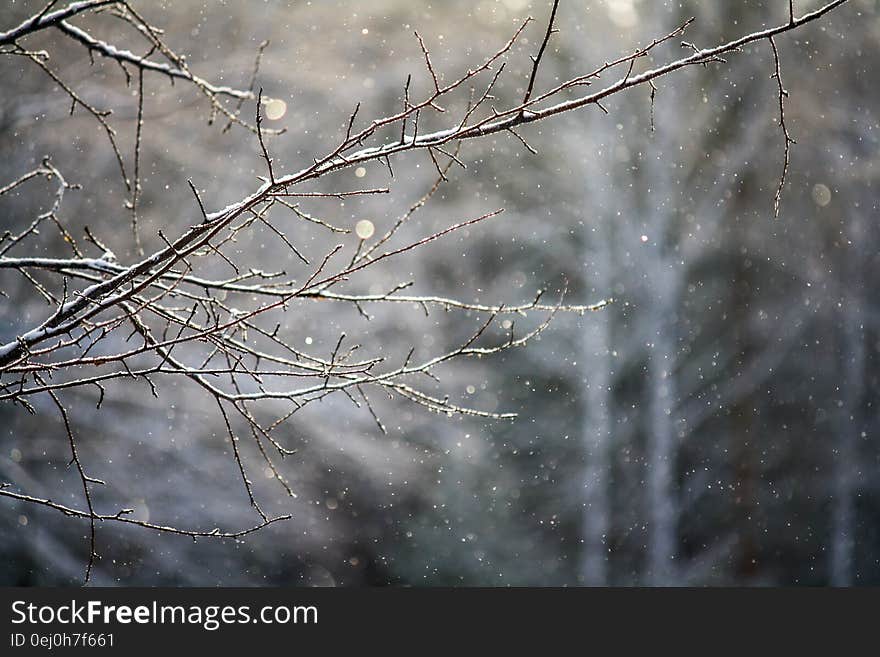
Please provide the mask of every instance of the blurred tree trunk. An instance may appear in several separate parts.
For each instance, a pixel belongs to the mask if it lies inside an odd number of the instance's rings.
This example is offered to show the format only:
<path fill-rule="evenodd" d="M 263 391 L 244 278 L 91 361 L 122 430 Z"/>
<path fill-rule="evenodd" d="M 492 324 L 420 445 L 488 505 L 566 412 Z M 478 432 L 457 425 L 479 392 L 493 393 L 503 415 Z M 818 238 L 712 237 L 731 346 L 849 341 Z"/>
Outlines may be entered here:
<path fill-rule="evenodd" d="M 847 254 L 843 265 L 845 298 L 843 313 L 842 355 L 844 359 L 841 390 L 842 405 L 839 417 L 835 454 L 832 463 L 832 502 L 830 568 L 829 582 L 834 586 L 850 586 L 853 582 L 855 512 L 854 503 L 856 478 L 859 471 L 857 448 L 863 426 L 862 403 L 865 391 L 865 369 L 866 359 L 861 271 L 864 239 L 860 219 L 856 215 L 851 221 L 850 247 L 852 252 Z"/>
<path fill-rule="evenodd" d="M 677 531 L 679 511 L 676 494 L 677 450 L 672 410 L 677 395 L 675 378 L 676 344 L 675 325 L 677 310 L 676 284 L 671 279 L 669 268 L 663 264 L 666 276 L 659 277 L 664 282 L 657 287 L 650 321 L 656 332 L 652 352 L 648 361 L 648 391 L 649 399 L 647 445 L 647 478 L 649 533 L 647 556 L 647 568 L 648 580 L 651 585 L 663 586 L 677 583 Z"/>
<path fill-rule="evenodd" d="M 583 331 L 580 362 L 585 373 L 583 393 L 586 404 L 582 434 L 584 461 L 582 538 L 583 544 L 579 566 L 578 581 L 589 586 L 603 586 L 609 584 L 608 561 L 608 536 L 611 524 L 610 481 L 612 471 L 611 446 L 613 401 L 612 394 L 611 330 L 612 310 L 608 309 L 588 317 Z M 594 289 L 601 296 L 611 290 L 611 241 L 608 237 L 608 222 L 602 220 L 596 230 L 599 244 L 591 253 L 593 270 L 590 278 Z"/>
<path fill-rule="evenodd" d="M 763 404 L 758 388 L 752 388 L 747 394 L 743 394 L 729 409 L 731 422 L 729 439 L 735 490 L 733 518 L 733 526 L 737 539 L 733 568 L 737 581 L 747 583 L 755 577 L 758 571 L 758 544 L 756 528 L 757 496 L 754 432 L 754 420 L 756 404 Z M 736 260 L 731 318 L 736 327 L 734 334 L 734 347 L 737 351 L 736 372 L 733 376 L 742 376 L 751 362 L 760 357 L 760 350 L 753 335 L 750 319 L 753 299 L 755 295 L 754 267 L 744 246 L 743 250 Z M 733 232 L 734 240 L 741 244 L 747 244 L 746 227 L 739 224 Z"/>

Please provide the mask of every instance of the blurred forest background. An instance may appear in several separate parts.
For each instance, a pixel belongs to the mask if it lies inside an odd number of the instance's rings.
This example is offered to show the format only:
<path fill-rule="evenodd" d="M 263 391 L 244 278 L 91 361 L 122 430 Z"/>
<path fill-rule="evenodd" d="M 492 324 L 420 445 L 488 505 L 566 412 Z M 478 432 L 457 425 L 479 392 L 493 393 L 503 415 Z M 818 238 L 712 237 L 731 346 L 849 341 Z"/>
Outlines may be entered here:
<path fill-rule="evenodd" d="M 254 483 L 272 511 L 294 516 L 240 541 L 209 541 L 99 524 L 95 583 L 102 585 L 880 585 L 880 233 L 878 203 L 880 192 L 880 1 L 856 0 L 817 23 L 778 38 L 790 129 L 796 140 L 780 218 L 773 220 L 773 197 L 782 167 L 783 145 L 770 46 L 763 41 L 721 64 L 679 71 L 658 84 L 653 122 L 648 91 L 640 88 L 609 99 L 607 115 L 591 107 L 522 129 L 536 156 L 507 134 L 465 143 L 451 180 L 414 222 L 413 236 L 504 206 L 505 214 L 367 276 L 368 287 L 414 279 L 416 290 L 482 301 L 527 302 L 544 286 L 554 293 L 568 281 L 572 304 L 615 298 L 608 309 L 583 316 L 558 316 L 537 343 L 499 357 L 455 364 L 444 374 L 444 387 L 477 407 L 520 414 L 515 422 L 440 417 L 399 400 L 376 400 L 389 435 L 341 395 L 293 417 L 281 431 L 285 444 L 299 450 L 282 465 L 299 497 L 290 500 L 265 476 Z M 438 70 L 457 74 L 500 47 L 529 13 L 540 19 L 515 48 L 497 96 L 521 96 L 551 3 L 525 0 L 213 1 L 135 3 L 200 76 L 220 83 L 246 87 L 259 43 L 269 39 L 259 79 L 267 95 L 285 101 L 284 135 L 268 140 L 280 171 L 295 170 L 329 148 L 358 100 L 365 118 L 397 109 L 408 73 L 423 93 L 430 87 L 413 29 L 425 36 Z M 140 519 L 209 528 L 255 525 L 218 416 L 196 387 L 166 385 L 157 400 L 137 381 L 117 383 L 99 411 L 89 389 L 65 396 L 86 463 L 109 484 L 94 493 L 103 511 L 131 505 Z M 110 242 L 121 262 L 133 261 L 124 189 L 102 130 L 82 111 L 68 117 L 69 101 L 50 78 L 22 57 L 0 59 L 0 182 L 12 181 L 51 153 L 56 166 L 83 190 L 68 193 L 60 216 L 75 236 L 87 225 Z M 157 228 L 173 235 L 194 220 L 191 177 L 211 210 L 251 193 L 264 173 L 256 140 L 248 131 L 207 125 L 208 106 L 192 88 L 147 75 L 144 125 L 142 227 L 147 245 L 158 245 Z M 705 47 L 786 19 L 787 3 L 767 0 L 709 1 L 580 0 L 563 3 L 543 75 L 544 84 L 592 69 L 697 17 L 685 39 Z M 88 558 L 87 523 L 7 499 L 0 501 L 0 583 L 75 585 Z M 36 496 L 74 503 L 81 497 L 60 421 L 47 400 L 36 400 L 40 414 L 0 405 L 0 478 Z M 373 350 L 441 349 L 472 329 L 457 314 L 397 307 L 363 321 L 352 308 L 312 303 L 286 315 L 292 340 L 331 350 L 341 326 L 355 326 Z M 51 44 L 52 66 L 84 97 L 115 110 L 111 120 L 129 157 L 138 105 L 116 64 L 90 59 L 80 46 L 51 32 L 33 38 L 32 50 Z M 368 216 L 382 231 L 429 187 L 436 173 L 425 155 L 409 155 L 395 166 L 394 194 L 355 202 L 315 201 L 314 208 L 344 226 Z M 12 273 L 0 273 L 0 340 L 6 342 L 48 310 Z M 0 201 L 2 229 L 20 229 L 52 201 L 52 184 L 39 182 Z M 285 250 L 259 231 L 240 245 L 268 268 L 284 268 Z M 45 3 L 3 2 L 0 28 L 15 26 Z M 125 27 L 99 16 L 88 25 L 125 46 Z M 385 186 L 388 171 L 377 163 L 352 185 Z M 39 255 L 65 255 L 62 239 L 46 231 Z M 677 39 L 636 69 L 683 55 Z M 819 4 L 796 0 L 799 14 Z"/>

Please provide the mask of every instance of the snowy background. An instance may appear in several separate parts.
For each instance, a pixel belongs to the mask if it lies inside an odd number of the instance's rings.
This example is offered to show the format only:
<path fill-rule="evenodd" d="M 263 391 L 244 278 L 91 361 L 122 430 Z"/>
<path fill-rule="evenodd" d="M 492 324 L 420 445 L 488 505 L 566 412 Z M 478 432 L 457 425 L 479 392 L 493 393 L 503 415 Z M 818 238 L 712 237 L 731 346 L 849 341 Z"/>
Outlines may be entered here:
<path fill-rule="evenodd" d="M 782 143 L 770 44 L 758 43 L 721 65 L 678 72 L 658 84 L 652 132 L 650 94 L 641 88 L 609 99 L 607 115 L 592 107 L 522 129 L 536 156 L 507 134 L 465 144 L 449 182 L 407 229 L 412 238 L 503 206 L 506 214 L 366 275 L 364 291 L 414 279 L 414 291 L 481 301 L 529 302 L 540 288 L 553 295 L 568 282 L 570 303 L 615 299 L 610 308 L 583 316 L 559 316 L 538 342 L 503 356 L 449 365 L 442 386 L 453 396 L 486 410 L 517 412 L 515 423 L 442 417 L 398 399 L 375 399 L 389 435 L 342 396 L 328 398 L 287 422 L 280 436 L 298 452 L 282 466 L 298 497 L 291 501 L 269 476 L 253 478 L 267 509 L 294 517 L 240 541 L 213 542 L 100 524 L 95 583 L 105 585 L 666 585 L 880 584 L 880 213 L 880 87 L 880 2 L 856 0 L 823 21 L 778 39 L 794 146 L 780 219 L 773 220 L 773 197 L 782 167 Z M 413 29 L 425 37 L 438 70 L 452 77 L 500 47 L 529 13 L 540 19 L 514 50 L 497 96 L 521 97 L 550 3 L 523 0 L 135 2 L 198 74 L 221 83 L 245 86 L 260 42 L 269 39 L 259 79 L 267 95 L 283 101 L 285 134 L 268 141 L 280 171 L 296 170 L 330 145 L 358 100 L 365 118 L 398 108 L 406 76 L 422 94 L 430 88 Z M 142 382 L 121 382 L 97 411 L 91 389 L 66 395 L 84 459 L 108 485 L 95 493 L 104 513 L 129 505 L 151 522 L 229 528 L 256 524 L 211 400 L 192 387 L 168 385 L 155 400 Z M 0 61 L 0 181 L 13 180 L 52 152 L 56 166 L 84 189 L 67 197 L 61 216 L 76 235 L 87 225 L 110 241 L 121 261 L 131 261 L 124 189 L 100 128 L 82 111 L 69 118 L 69 101 L 34 65 L 9 57 Z M 191 177 L 213 210 L 252 192 L 264 170 L 253 135 L 206 124 L 207 104 L 191 88 L 148 75 L 144 130 L 142 224 L 148 245 L 192 222 Z M 786 19 L 787 3 L 620 0 L 565 1 L 540 80 L 544 87 L 629 52 L 696 15 L 686 39 L 704 47 Z M 284 330 L 294 343 L 331 351 L 343 326 L 375 353 L 447 349 L 478 325 L 482 317 L 404 307 L 376 308 L 369 323 L 349 307 L 311 303 L 287 314 Z M 88 558 L 87 523 L 6 499 L 0 500 L 0 583 L 75 585 Z M 34 417 L 11 405 L 0 406 L 0 479 L 40 497 L 81 505 L 79 482 L 67 465 L 66 434 L 45 398 Z M 82 47 L 47 33 L 28 45 L 52 44 L 53 64 L 84 96 L 112 107 L 122 146 L 130 148 L 137 105 L 116 65 L 90 61 Z M 427 190 L 436 174 L 425 155 L 411 155 L 396 163 L 391 197 L 315 202 L 312 209 L 344 226 L 368 217 L 382 231 Z M 21 280 L 1 274 L 0 337 L 4 342 L 47 309 Z M 51 200 L 51 186 L 0 200 L 1 229 L 21 228 Z M 243 259 L 282 269 L 290 256 L 265 231 L 239 243 Z M 42 6 L 40 2 L 3 3 L 0 30 L 16 24 Z M 389 174 L 377 163 L 351 185 L 384 186 Z M 108 39 L 125 32 L 108 17 L 89 23 Z M 654 53 L 655 64 L 682 56 L 678 39 Z M 60 238 L 47 233 L 38 255 L 65 254 Z M 305 248 L 322 251 L 327 235 L 296 235 Z M 798 0 L 799 12 L 819 4 Z"/>

